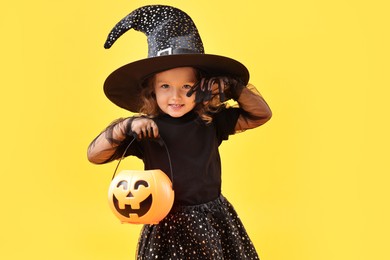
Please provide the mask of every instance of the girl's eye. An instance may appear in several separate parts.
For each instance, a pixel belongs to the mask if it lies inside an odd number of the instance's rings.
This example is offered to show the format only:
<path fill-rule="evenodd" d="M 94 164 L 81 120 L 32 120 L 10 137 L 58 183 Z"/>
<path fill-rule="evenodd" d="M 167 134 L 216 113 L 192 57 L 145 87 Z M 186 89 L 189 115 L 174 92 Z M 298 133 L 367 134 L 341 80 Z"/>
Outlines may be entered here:
<path fill-rule="evenodd" d="M 188 90 L 192 88 L 192 86 L 190 85 L 184 85 L 183 87 L 184 89 L 188 89 Z"/>
<path fill-rule="evenodd" d="M 169 85 L 168 84 L 164 84 L 160 86 L 162 87 L 161 88 L 165 89 L 169 88 Z"/>

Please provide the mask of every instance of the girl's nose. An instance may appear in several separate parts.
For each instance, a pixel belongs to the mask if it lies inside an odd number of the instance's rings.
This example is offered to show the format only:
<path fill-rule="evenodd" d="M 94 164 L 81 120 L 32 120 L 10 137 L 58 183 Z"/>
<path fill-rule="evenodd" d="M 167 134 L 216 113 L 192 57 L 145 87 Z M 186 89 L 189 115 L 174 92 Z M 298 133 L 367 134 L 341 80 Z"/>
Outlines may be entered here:
<path fill-rule="evenodd" d="M 175 87 L 173 88 L 172 89 L 172 97 L 176 99 L 181 97 L 181 92 L 180 88 Z"/>

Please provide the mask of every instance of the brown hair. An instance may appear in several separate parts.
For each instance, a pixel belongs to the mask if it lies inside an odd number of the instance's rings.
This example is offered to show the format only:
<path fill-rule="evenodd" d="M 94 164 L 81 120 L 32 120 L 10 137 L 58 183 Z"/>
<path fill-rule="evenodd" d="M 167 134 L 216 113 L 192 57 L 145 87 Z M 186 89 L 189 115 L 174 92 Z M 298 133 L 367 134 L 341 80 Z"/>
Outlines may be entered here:
<path fill-rule="evenodd" d="M 152 118 L 157 116 L 162 112 L 158 106 L 155 95 L 154 90 L 154 81 L 155 77 L 153 75 L 144 80 L 142 86 L 142 90 L 140 96 L 142 105 L 139 111 L 141 114 L 146 115 Z M 212 114 L 217 112 L 223 108 L 227 105 L 219 100 L 219 95 L 215 95 L 210 101 L 206 102 L 200 102 L 196 104 L 193 110 L 197 113 L 202 120 L 207 124 L 212 122 Z M 197 69 L 196 70 L 196 77 L 198 81 L 207 74 Z"/>

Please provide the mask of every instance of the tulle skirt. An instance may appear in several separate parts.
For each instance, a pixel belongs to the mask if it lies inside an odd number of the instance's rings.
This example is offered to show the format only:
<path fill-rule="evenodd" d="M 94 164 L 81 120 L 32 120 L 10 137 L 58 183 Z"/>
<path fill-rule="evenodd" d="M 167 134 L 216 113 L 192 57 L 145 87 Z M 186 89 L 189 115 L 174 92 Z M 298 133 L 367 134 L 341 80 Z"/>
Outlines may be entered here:
<path fill-rule="evenodd" d="M 137 250 L 137 260 L 163 259 L 165 260 L 186 259 L 194 259 L 199 260 L 203 259 L 224 260 L 259 259 L 255 249 L 242 223 L 232 205 L 222 195 L 213 201 L 204 204 L 193 206 L 175 206 L 165 219 L 156 225 L 146 225 L 142 228 Z"/>

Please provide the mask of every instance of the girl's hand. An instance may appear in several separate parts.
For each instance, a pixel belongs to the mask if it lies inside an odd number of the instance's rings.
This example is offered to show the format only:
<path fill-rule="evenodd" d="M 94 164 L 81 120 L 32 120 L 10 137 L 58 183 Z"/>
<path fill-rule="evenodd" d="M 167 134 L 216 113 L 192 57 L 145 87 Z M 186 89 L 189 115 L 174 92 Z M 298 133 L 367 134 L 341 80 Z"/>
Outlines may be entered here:
<path fill-rule="evenodd" d="M 240 95 L 242 90 L 246 86 L 238 80 L 234 78 L 230 77 L 223 77 L 221 76 L 219 77 L 203 78 L 193 86 L 191 90 L 187 94 L 187 96 L 191 96 L 195 91 L 196 97 L 196 102 L 198 103 L 203 102 L 207 102 L 214 98 L 215 96 L 219 96 L 220 103 L 221 102 L 231 99 L 237 100 Z"/>
<path fill-rule="evenodd" d="M 133 133 L 135 133 L 138 139 L 151 138 L 158 138 L 159 136 L 158 128 L 155 122 L 148 118 L 140 117 L 134 119 L 131 124 L 131 129 Z"/>

